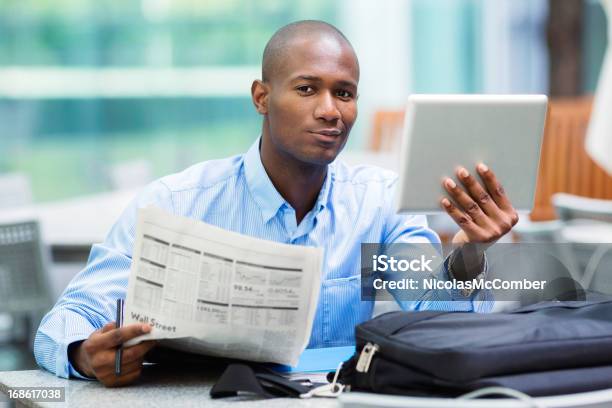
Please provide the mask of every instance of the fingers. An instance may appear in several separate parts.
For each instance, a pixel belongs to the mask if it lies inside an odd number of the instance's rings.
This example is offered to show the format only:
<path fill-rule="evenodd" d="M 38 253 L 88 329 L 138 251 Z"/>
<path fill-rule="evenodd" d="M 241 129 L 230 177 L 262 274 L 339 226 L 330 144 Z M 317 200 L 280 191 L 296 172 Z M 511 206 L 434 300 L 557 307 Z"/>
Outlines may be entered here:
<path fill-rule="evenodd" d="M 111 322 L 106 324 L 101 328 L 101 333 L 104 333 L 109 331 L 117 327 L 115 322 Z"/>
<path fill-rule="evenodd" d="M 505 191 L 502 186 L 497 179 L 493 171 L 488 168 L 485 164 L 481 163 L 477 166 L 477 170 L 493 200 L 497 203 L 498 207 L 504 210 L 512 208 L 511 204 L 505 193 Z"/>
<path fill-rule="evenodd" d="M 468 235 L 475 236 L 481 235 L 482 229 L 472 220 L 470 216 L 460 209 L 453 204 L 450 200 L 446 198 L 442 198 L 441 203 L 443 208 L 461 229 L 465 231 Z"/>
<path fill-rule="evenodd" d="M 491 217 L 495 217 L 499 216 L 500 210 L 496 202 L 491 197 L 489 194 L 476 178 L 470 174 L 468 170 L 463 167 L 459 167 L 457 170 L 457 177 L 465 187 L 469 194 L 470 198 L 474 200 L 473 202 L 487 215 Z"/>
<path fill-rule="evenodd" d="M 485 226 L 487 223 L 487 217 L 477 202 L 460 187 L 450 178 L 446 178 L 444 182 L 444 186 L 450 195 L 459 205 L 471 219 L 476 224 L 480 226 Z"/>
<path fill-rule="evenodd" d="M 122 362 L 121 370 L 121 374 L 119 377 L 123 376 L 128 375 L 136 371 L 138 371 L 142 369 L 143 359 L 138 359 L 128 363 Z M 115 375 L 114 370 L 114 366 L 113 369 L 113 375 Z"/>
<path fill-rule="evenodd" d="M 142 367 L 139 368 L 121 375 L 122 376 L 115 376 L 114 372 L 109 373 L 101 377 L 98 377 L 99 381 L 103 383 L 107 387 L 118 387 L 127 385 L 137 380 L 140 376 L 142 371 Z"/>
<path fill-rule="evenodd" d="M 129 347 L 123 349 L 122 362 L 128 363 L 134 361 L 138 360 L 142 360 L 145 354 L 153 348 L 155 347 L 156 343 L 155 341 L 146 341 L 133 346 Z"/>
<path fill-rule="evenodd" d="M 477 165 L 477 171 L 484 183 L 485 187 L 463 167 L 457 168 L 457 177 L 464 186 L 465 190 L 449 178 L 444 180 L 444 186 L 455 203 L 447 199 L 443 199 L 441 203 L 445 210 L 464 232 L 470 242 L 483 242 L 487 243 L 494 242 L 511 230 L 518 221 L 518 215 L 493 172 L 485 164 Z"/>
<path fill-rule="evenodd" d="M 477 167 L 477 171 L 484 182 L 487 189 L 493 199 L 504 214 L 505 216 L 503 221 L 507 221 L 510 225 L 510 228 L 518 222 L 519 218 L 518 214 L 512 205 L 510 200 L 506 194 L 504 189 L 500 182 L 497 179 L 493 171 L 481 162 Z"/>
<path fill-rule="evenodd" d="M 156 341 L 148 341 L 124 349 L 123 353 L 121 369 L 121 375 L 117 376 L 115 372 L 115 363 L 116 349 L 108 349 L 97 352 L 93 357 L 92 365 L 96 378 L 106 386 L 112 387 L 125 385 L 136 380 L 140 374 L 145 354 L 156 345 Z"/>
<path fill-rule="evenodd" d="M 91 357 L 91 364 L 93 369 L 97 375 L 109 371 L 114 372 L 115 365 L 115 357 L 117 349 L 115 347 L 110 349 L 99 350 Z M 134 346 L 124 348 L 122 352 L 122 364 L 129 364 L 138 361 L 142 361 L 146 353 L 152 349 L 155 346 L 156 342 L 152 341 L 147 341 Z"/>
<path fill-rule="evenodd" d="M 137 323 L 118 328 L 111 329 L 101 333 L 92 340 L 92 346 L 103 349 L 116 347 L 136 337 L 149 333 L 152 330 L 150 325 Z"/>
<path fill-rule="evenodd" d="M 123 348 L 121 375 L 115 376 L 115 359 L 118 346 L 134 338 L 151 332 L 151 326 L 146 324 L 134 324 L 115 329 L 115 323 L 111 322 L 105 325 L 100 329 L 90 335 L 88 339 L 81 344 L 89 371 L 106 386 L 111 387 L 126 385 L 136 380 L 140 375 L 145 354 L 156 345 L 156 341 L 145 341 L 133 346 Z"/>

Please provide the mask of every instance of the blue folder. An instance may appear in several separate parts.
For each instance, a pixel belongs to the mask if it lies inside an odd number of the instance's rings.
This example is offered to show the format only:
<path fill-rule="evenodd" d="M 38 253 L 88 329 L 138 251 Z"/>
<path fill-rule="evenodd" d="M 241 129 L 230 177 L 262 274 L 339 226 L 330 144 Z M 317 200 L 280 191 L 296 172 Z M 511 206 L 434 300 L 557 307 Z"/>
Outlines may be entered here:
<path fill-rule="evenodd" d="M 294 367 L 276 364 L 272 365 L 271 368 L 276 371 L 282 373 L 292 373 L 296 372 L 303 373 L 310 373 L 335 371 L 340 362 L 347 361 L 355 352 L 355 346 L 346 346 L 344 347 L 334 347 L 324 348 L 306 349 L 300 357 L 298 364 Z"/>

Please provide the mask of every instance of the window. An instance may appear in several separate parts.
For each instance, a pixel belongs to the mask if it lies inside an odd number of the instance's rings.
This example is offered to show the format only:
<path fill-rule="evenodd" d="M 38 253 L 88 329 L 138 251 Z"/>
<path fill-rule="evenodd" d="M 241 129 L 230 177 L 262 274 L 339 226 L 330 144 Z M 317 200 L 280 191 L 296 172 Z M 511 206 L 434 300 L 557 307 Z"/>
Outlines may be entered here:
<path fill-rule="evenodd" d="M 30 175 L 36 201 L 45 201 L 105 190 L 112 188 L 111 168 L 118 163 L 148 160 L 154 177 L 180 170 L 195 162 L 244 152 L 260 132 L 260 120 L 250 102 L 250 82 L 260 75 L 260 59 L 265 43 L 278 27 L 296 19 L 313 18 L 334 22 L 336 11 L 334 4 L 324 0 L 283 1 L 218 0 L 196 1 L 185 0 L 97 1 L 58 0 L 51 2 L 32 0 L 6 0 L 0 3 L 0 161 L 0 172 L 20 171 Z"/>

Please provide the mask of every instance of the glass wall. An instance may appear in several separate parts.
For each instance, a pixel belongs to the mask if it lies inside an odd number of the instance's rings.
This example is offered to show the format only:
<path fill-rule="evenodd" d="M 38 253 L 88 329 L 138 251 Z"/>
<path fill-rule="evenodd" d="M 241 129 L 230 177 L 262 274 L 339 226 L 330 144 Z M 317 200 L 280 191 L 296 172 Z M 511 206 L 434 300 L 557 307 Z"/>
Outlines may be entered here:
<path fill-rule="evenodd" d="M 334 4 L 324 0 L 265 1 L 235 0 L 203 1 L 179 0 L 104 1 L 56 0 L 52 2 L 35 0 L 0 0 L 0 172 L 24 172 L 30 176 L 36 201 L 45 201 L 111 189 L 112 167 L 118 163 L 146 160 L 151 166 L 153 177 L 176 171 L 198 161 L 240 153 L 248 147 L 260 131 L 260 119 L 252 107 L 249 93 L 251 80 L 259 77 L 259 67 L 263 46 L 277 28 L 293 20 L 313 18 L 334 22 L 336 13 Z"/>

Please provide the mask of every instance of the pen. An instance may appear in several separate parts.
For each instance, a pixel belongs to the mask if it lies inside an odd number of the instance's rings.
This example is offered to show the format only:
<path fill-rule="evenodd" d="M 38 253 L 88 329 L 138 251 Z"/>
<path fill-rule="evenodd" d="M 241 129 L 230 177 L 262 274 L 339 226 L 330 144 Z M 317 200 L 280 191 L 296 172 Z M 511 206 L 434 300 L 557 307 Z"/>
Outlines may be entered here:
<path fill-rule="evenodd" d="M 117 349 L 115 355 L 115 376 L 121 376 L 122 354 L 122 343 L 116 347 Z M 123 309 L 124 299 L 117 299 L 116 325 L 117 329 L 122 327 L 123 323 Z"/>

